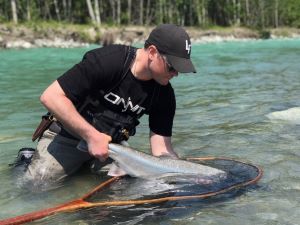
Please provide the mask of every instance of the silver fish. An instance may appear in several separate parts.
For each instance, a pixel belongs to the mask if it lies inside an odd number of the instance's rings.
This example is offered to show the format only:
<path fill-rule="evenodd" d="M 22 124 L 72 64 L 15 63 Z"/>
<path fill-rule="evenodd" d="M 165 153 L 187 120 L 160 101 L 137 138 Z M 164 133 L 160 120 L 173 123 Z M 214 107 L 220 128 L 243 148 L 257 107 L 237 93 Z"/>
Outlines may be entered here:
<path fill-rule="evenodd" d="M 109 144 L 109 148 L 108 152 L 110 157 L 114 160 L 116 164 L 121 170 L 116 170 L 116 167 L 110 168 L 109 175 L 113 176 L 127 174 L 133 177 L 142 177 L 144 178 L 158 176 L 169 174 L 187 174 L 200 176 L 207 177 L 215 176 L 222 177 L 226 177 L 226 173 L 224 171 L 214 168 L 196 163 L 190 162 L 185 160 L 169 158 L 170 157 L 157 157 L 126 147 L 122 145 L 114 144 Z"/>

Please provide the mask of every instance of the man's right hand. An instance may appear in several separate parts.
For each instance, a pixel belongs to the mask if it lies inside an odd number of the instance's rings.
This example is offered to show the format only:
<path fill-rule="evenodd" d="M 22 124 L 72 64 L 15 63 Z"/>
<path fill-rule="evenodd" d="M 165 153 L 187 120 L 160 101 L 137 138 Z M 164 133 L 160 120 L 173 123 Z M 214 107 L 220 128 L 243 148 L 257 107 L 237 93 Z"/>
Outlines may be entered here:
<path fill-rule="evenodd" d="M 98 132 L 95 134 L 87 140 L 86 140 L 87 142 L 89 153 L 92 157 L 93 156 L 103 162 L 108 158 L 108 145 L 110 141 L 111 143 L 111 136 L 107 135 L 103 133 Z"/>
<path fill-rule="evenodd" d="M 111 140 L 111 137 L 103 133 L 101 133 L 97 130 L 82 117 L 79 113 L 70 99 L 68 98 L 58 82 L 59 81 L 54 81 L 44 92 L 40 98 L 41 102 L 50 112 L 54 113 L 55 116 L 68 130 L 72 131 L 80 137 L 87 142 L 89 153 L 103 162 L 108 156 L 108 145 Z"/>

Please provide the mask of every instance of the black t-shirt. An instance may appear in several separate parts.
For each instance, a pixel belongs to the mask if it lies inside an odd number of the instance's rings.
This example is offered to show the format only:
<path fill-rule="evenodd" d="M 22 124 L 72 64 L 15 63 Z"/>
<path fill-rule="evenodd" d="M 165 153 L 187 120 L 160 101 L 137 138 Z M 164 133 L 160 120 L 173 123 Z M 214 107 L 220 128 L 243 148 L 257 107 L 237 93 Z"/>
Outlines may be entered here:
<path fill-rule="evenodd" d="M 106 105 L 115 112 L 124 114 L 128 114 L 136 118 L 140 118 L 144 114 L 149 114 L 149 128 L 155 133 L 164 136 L 172 136 L 172 128 L 176 105 L 174 91 L 170 83 L 164 87 L 153 80 L 143 81 L 136 79 L 129 69 L 128 73 L 123 78 L 124 65 L 126 58 L 126 46 L 120 45 L 110 45 L 105 47 L 92 50 L 85 54 L 81 62 L 77 64 L 60 77 L 57 80 L 69 99 L 76 105 L 79 105 L 90 95 L 101 90 L 105 90 L 104 100 Z"/>

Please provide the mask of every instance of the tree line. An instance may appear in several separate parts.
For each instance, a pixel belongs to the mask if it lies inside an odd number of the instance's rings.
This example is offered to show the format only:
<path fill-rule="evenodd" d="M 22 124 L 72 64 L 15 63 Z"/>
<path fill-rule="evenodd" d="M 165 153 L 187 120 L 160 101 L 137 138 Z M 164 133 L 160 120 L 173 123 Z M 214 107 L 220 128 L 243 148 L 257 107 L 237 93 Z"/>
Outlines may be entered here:
<path fill-rule="evenodd" d="M 22 22 L 53 21 L 84 24 L 91 23 L 98 25 L 104 24 L 113 25 L 151 25 L 163 23 L 172 23 L 187 26 L 198 26 L 202 27 L 217 26 L 244 26 L 258 28 L 286 26 L 295 27 L 300 27 L 300 0 L 200 0 L 0 0 L 0 22 L 7 22 L 12 21 L 16 24 Z"/>

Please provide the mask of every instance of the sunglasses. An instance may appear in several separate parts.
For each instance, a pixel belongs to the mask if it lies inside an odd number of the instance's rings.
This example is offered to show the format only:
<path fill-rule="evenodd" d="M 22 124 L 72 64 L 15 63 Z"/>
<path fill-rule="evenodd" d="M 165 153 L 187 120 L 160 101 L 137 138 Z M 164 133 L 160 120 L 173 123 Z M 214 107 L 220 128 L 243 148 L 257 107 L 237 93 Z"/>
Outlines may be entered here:
<path fill-rule="evenodd" d="M 177 71 L 168 61 L 167 57 L 165 55 L 161 54 L 160 54 L 165 62 L 165 63 L 167 67 L 168 72 L 174 73 L 178 72 Z"/>

